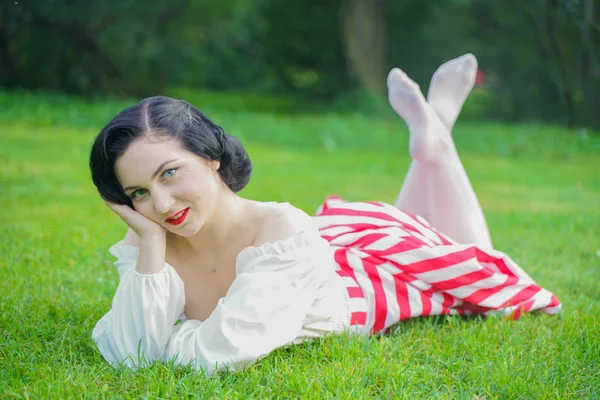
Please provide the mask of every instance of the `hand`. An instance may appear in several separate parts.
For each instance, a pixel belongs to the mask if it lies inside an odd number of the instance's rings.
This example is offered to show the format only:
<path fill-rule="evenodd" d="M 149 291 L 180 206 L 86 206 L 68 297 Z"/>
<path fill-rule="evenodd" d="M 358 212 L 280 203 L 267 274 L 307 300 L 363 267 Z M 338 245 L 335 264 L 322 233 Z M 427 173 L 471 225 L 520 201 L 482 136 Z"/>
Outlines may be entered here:
<path fill-rule="evenodd" d="M 163 237 L 166 235 L 166 230 L 158 224 L 145 217 L 127 205 L 121 205 L 105 201 L 106 205 L 115 213 L 137 234 L 140 239 L 156 236 Z"/>

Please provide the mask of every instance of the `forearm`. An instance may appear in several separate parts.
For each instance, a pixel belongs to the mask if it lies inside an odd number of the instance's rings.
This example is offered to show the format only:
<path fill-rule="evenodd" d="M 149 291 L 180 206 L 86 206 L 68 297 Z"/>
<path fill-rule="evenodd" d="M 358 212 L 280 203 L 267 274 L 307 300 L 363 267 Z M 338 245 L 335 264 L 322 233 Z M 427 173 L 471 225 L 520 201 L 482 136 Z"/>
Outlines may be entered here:
<path fill-rule="evenodd" d="M 101 353 L 109 362 L 114 363 L 124 361 L 131 366 L 137 366 L 140 356 L 151 362 L 162 357 L 169 339 L 174 329 L 174 324 L 183 313 L 185 300 L 183 287 L 183 283 L 173 268 L 166 265 L 164 271 L 151 275 L 141 275 L 135 271 L 131 270 L 126 274 L 121 282 L 113 299 L 111 310 L 96 324 L 93 336 Z"/>
<path fill-rule="evenodd" d="M 140 238 L 139 255 L 135 269 L 139 274 L 150 275 L 162 271 L 165 266 L 166 242 L 166 238 L 164 234 L 159 234 Z"/>
<path fill-rule="evenodd" d="M 183 282 L 174 269 L 164 262 L 164 247 L 157 241 L 140 243 L 140 247 L 122 246 L 113 254 L 119 258 L 115 264 L 122 273 L 121 280 L 112 302 L 111 310 L 99 321 L 94 330 L 93 336 L 103 357 L 113 364 L 123 361 L 130 366 L 139 366 L 140 356 L 149 361 L 160 359 L 164 353 L 168 341 L 174 329 L 174 324 L 183 313 L 185 301 Z"/>

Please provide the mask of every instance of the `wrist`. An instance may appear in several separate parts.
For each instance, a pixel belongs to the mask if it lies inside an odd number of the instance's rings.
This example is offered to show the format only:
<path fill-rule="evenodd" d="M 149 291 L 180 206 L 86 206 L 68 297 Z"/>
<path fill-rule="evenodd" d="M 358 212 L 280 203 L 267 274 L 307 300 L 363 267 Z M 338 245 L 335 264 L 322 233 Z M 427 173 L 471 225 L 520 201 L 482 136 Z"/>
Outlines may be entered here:
<path fill-rule="evenodd" d="M 150 232 L 152 233 L 146 233 L 138 235 L 140 239 L 140 242 L 151 243 L 153 242 L 157 243 L 166 242 L 166 231 L 162 230 L 164 231 Z"/>
<path fill-rule="evenodd" d="M 157 233 L 152 235 L 146 235 L 140 238 L 140 252 L 136 267 L 136 272 L 143 274 L 154 274 L 159 272 L 164 268 L 166 252 L 166 234 Z"/>

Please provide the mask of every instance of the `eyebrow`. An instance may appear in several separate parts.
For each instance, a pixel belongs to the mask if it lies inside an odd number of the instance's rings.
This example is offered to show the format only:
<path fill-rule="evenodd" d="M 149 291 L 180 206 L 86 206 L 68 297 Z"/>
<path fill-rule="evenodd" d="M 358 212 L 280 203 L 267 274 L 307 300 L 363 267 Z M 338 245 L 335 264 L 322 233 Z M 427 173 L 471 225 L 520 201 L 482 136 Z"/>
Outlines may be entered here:
<path fill-rule="evenodd" d="M 177 159 L 170 159 L 172 160 L 168 160 L 159 165 L 159 166 L 155 171 L 152 176 L 151 179 L 154 179 L 163 168 L 166 165 L 172 162 L 177 161 Z M 123 191 L 126 191 L 139 188 L 138 186 L 130 186 L 123 188 Z"/>

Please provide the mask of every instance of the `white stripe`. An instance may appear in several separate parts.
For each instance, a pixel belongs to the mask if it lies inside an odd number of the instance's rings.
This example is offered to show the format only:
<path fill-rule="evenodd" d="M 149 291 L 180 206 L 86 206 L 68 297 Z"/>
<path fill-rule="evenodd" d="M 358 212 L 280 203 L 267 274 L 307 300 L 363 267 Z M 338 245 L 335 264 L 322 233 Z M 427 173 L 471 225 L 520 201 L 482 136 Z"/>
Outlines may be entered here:
<path fill-rule="evenodd" d="M 408 283 L 418 289 L 423 291 L 428 290 L 432 288 L 432 285 L 420 280 L 415 280 Z"/>
<path fill-rule="evenodd" d="M 354 229 L 350 227 L 346 226 L 333 226 L 335 227 L 320 228 L 320 232 L 321 236 L 337 236 L 337 235 L 353 231 Z"/>
<path fill-rule="evenodd" d="M 480 289 L 495 287 L 503 282 L 500 275 L 495 274 L 490 277 L 476 282 L 472 284 L 465 285 L 457 288 L 444 291 L 447 293 L 455 297 L 462 299 L 469 296 Z M 485 305 L 484 303 L 487 303 L 487 299 L 485 302 L 480 304 L 481 305 Z"/>
<path fill-rule="evenodd" d="M 500 253 L 502 257 L 498 257 L 500 258 L 504 261 L 509 270 L 516 276 L 522 280 L 525 280 L 531 283 L 534 283 L 534 280 L 520 267 L 508 256 L 506 254 Z"/>
<path fill-rule="evenodd" d="M 366 251 L 370 250 L 381 251 L 387 250 L 394 246 L 398 245 L 400 243 L 406 240 L 395 236 L 387 235 L 375 241 L 364 247 Z"/>
<path fill-rule="evenodd" d="M 440 243 L 440 242 L 439 238 L 435 237 L 432 239 L 428 237 L 417 232 L 411 232 L 411 235 L 425 243 L 426 245 L 431 247 L 435 245 Z"/>
<path fill-rule="evenodd" d="M 542 289 L 537 293 L 533 296 L 532 300 L 534 300 L 534 302 L 532 306 L 529 311 L 538 310 L 548 306 L 549 303 L 550 305 L 552 294 L 548 291 L 544 289 Z"/>
<path fill-rule="evenodd" d="M 313 217 L 317 222 L 319 227 L 325 227 L 335 225 L 363 224 L 368 224 L 376 226 L 381 226 L 398 225 L 398 222 L 386 220 L 374 217 L 367 216 L 333 215 L 324 215 L 322 216 L 317 216 Z"/>
<path fill-rule="evenodd" d="M 442 302 L 443 300 L 443 296 L 439 302 L 436 297 L 437 293 L 434 293 L 432 297 L 430 297 L 431 301 L 431 314 L 429 315 L 438 315 L 442 313 L 443 309 Z"/>
<path fill-rule="evenodd" d="M 385 262 L 377 266 L 378 270 L 379 269 L 386 272 L 386 274 L 390 275 L 390 279 L 393 281 L 395 278 L 391 275 L 397 274 L 402 272 L 402 270 L 397 267 L 393 264 L 389 262 Z"/>
<path fill-rule="evenodd" d="M 411 312 L 411 317 L 421 316 L 423 312 L 423 308 L 421 299 L 420 295 L 420 291 L 410 284 L 406 284 L 408 296 Z"/>
<path fill-rule="evenodd" d="M 356 279 L 363 291 L 366 303 L 368 307 L 366 324 L 365 329 L 369 330 L 374 326 L 375 307 L 374 290 L 371 281 L 364 270 L 363 264 L 361 259 L 355 255 L 351 248 L 347 253 L 347 258 L 348 264 L 354 271 Z"/>
<path fill-rule="evenodd" d="M 384 329 L 398 322 L 399 317 L 400 313 L 399 308 L 395 285 L 394 278 L 389 272 L 382 268 L 378 268 L 379 275 L 381 279 L 387 305 L 386 316 L 385 320 Z"/>
<path fill-rule="evenodd" d="M 362 298 L 350 298 L 350 304 L 351 312 L 368 312 L 368 307 L 366 301 Z"/>
<path fill-rule="evenodd" d="M 515 285 L 511 285 L 504 288 L 498 292 L 490 296 L 478 304 L 487 307 L 496 308 L 500 306 L 512 297 L 525 288 L 531 284 L 524 281 L 518 281 Z M 509 277 L 506 275 L 495 274 L 494 276 L 497 277 L 499 283 L 490 287 L 495 287 L 505 282 Z"/>
<path fill-rule="evenodd" d="M 355 242 L 365 236 L 363 232 L 350 232 L 352 233 L 343 234 L 333 239 L 329 242 L 333 245 L 345 247 L 348 247 L 349 244 Z"/>
<path fill-rule="evenodd" d="M 437 246 L 435 247 L 421 247 L 399 253 L 394 253 L 387 256 L 386 258 L 397 263 L 405 265 L 445 256 L 461 251 L 453 246 Z"/>
<path fill-rule="evenodd" d="M 442 294 L 438 292 L 434 292 L 431 298 L 432 303 L 435 303 L 440 305 L 440 310 L 442 305 L 444 301 L 444 298 Z"/>
<path fill-rule="evenodd" d="M 354 278 L 347 276 L 342 276 L 340 277 L 341 283 L 345 288 L 360 288 L 360 287 Z"/>
<path fill-rule="evenodd" d="M 491 262 L 480 262 L 480 266 L 481 265 L 495 273 L 503 274 L 505 274 L 501 272 L 495 263 Z"/>
<path fill-rule="evenodd" d="M 473 258 L 465 261 L 457 263 L 441 269 L 438 269 L 421 273 L 412 274 L 417 278 L 434 285 L 435 287 L 435 283 L 457 278 L 470 273 L 483 270 L 483 269 Z"/>
<path fill-rule="evenodd" d="M 507 255 L 499 251 L 492 249 L 487 248 L 483 249 L 478 246 L 477 247 L 479 250 L 491 257 L 502 260 L 509 270 L 511 272 L 517 277 L 528 281 L 534 283 L 533 279 L 521 268 Z M 497 269 L 497 267 L 494 268 Z"/>
<path fill-rule="evenodd" d="M 441 241 L 433 231 L 424 224 L 417 219 L 413 218 L 409 215 L 403 212 L 395 207 L 386 208 L 386 212 L 403 223 L 412 227 L 420 232 L 424 236 L 434 241 L 439 244 Z"/>
<path fill-rule="evenodd" d="M 343 203 L 337 204 L 335 208 L 339 209 L 355 211 L 362 211 L 371 212 L 376 211 L 380 212 L 384 211 L 385 207 L 377 206 L 369 203 L 363 202 L 356 202 L 354 203 Z"/>

